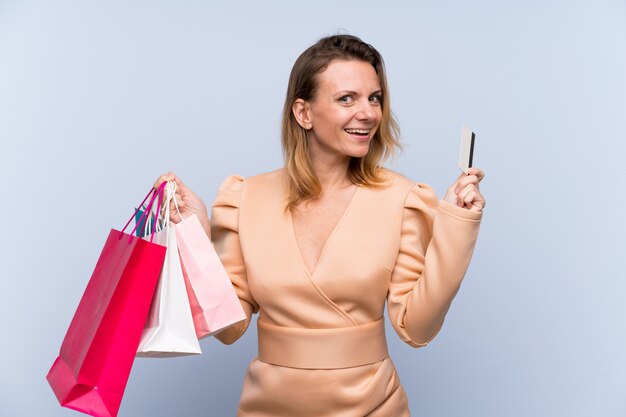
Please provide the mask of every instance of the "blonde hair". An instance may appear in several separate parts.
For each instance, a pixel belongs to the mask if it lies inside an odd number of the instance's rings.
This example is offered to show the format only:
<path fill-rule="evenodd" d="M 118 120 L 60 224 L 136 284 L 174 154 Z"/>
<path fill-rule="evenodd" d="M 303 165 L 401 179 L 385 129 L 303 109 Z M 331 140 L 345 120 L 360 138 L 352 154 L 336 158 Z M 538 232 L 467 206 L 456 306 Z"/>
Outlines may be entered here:
<path fill-rule="evenodd" d="M 381 89 L 381 104 L 382 116 L 381 123 L 372 140 L 367 155 L 361 158 L 354 157 L 349 161 L 348 178 L 353 184 L 365 186 L 379 186 L 385 181 L 379 169 L 388 158 L 395 155 L 401 148 L 399 140 L 399 127 L 390 109 L 389 96 L 383 58 L 377 50 L 357 37 L 349 35 L 334 35 L 321 39 L 302 53 L 295 62 L 290 75 L 282 119 L 282 142 L 289 193 L 286 209 L 292 210 L 301 202 L 318 196 L 321 192 L 321 186 L 310 161 L 307 131 L 299 125 L 292 111 L 292 106 L 297 99 L 308 101 L 314 97 L 318 85 L 316 76 L 323 72 L 333 60 L 357 60 L 370 63 L 376 71 Z"/>

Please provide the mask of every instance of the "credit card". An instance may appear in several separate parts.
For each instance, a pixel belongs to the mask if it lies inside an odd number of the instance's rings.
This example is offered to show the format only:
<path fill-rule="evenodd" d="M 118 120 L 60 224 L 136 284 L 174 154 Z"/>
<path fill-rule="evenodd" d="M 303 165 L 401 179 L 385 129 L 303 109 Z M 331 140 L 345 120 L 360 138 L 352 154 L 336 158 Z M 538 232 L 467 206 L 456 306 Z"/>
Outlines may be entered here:
<path fill-rule="evenodd" d="M 467 126 L 463 125 L 462 130 L 460 147 L 458 167 L 464 172 L 467 173 L 469 168 L 473 167 L 473 159 L 475 139 L 475 134 Z"/>

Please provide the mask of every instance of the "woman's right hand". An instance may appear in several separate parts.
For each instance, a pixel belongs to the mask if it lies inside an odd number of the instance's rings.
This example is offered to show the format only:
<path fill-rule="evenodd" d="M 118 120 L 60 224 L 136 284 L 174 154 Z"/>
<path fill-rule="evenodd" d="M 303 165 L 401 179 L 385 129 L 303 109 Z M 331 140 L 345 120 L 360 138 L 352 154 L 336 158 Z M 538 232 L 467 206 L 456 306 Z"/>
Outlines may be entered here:
<path fill-rule="evenodd" d="M 154 188 L 158 189 L 161 184 L 165 181 L 173 181 L 176 185 L 176 191 L 175 196 L 177 205 L 181 215 L 185 218 L 194 214 L 197 216 L 201 224 L 210 237 L 210 226 L 207 208 L 205 204 L 192 190 L 185 186 L 183 182 L 172 172 L 160 176 L 154 184 Z M 177 223 L 182 220 L 177 211 L 173 201 L 170 207 L 170 218 L 172 222 Z"/>

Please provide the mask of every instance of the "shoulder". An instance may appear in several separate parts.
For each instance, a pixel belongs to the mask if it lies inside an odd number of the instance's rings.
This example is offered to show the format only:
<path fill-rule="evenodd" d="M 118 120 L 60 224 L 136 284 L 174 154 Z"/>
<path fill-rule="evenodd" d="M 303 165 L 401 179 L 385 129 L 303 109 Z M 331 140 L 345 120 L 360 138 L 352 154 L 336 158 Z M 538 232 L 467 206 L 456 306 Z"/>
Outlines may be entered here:
<path fill-rule="evenodd" d="M 394 212 L 402 225 L 406 220 L 410 223 L 415 221 L 416 216 L 427 221 L 426 224 L 430 223 L 434 218 L 439 202 L 434 190 L 428 185 L 422 182 L 417 182 L 399 173 L 385 168 L 380 174 L 383 174 L 386 181 L 384 185 L 372 193 L 379 195 L 370 203 L 379 207 L 387 207 L 389 211 L 389 218 L 392 218 Z"/>
<path fill-rule="evenodd" d="M 278 169 L 270 172 L 258 174 L 250 177 L 246 177 L 236 174 L 229 175 L 222 183 L 220 187 L 220 191 L 224 190 L 237 191 L 241 192 L 245 189 L 247 190 L 251 188 L 265 187 L 278 185 L 282 185 L 283 177 L 283 169 Z"/>
<path fill-rule="evenodd" d="M 247 178 L 240 175 L 229 175 L 223 182 L 220 188 L 216 202 L 228 201 L 232 205 L 240 209 L 247 207 L 255 211 L 262 211 L 262 207 L 278 205 L 285 199 L 285 193 L 283 169 L 279 169 L 270 172 L 258 174 Z"/>
<path fill-rule="evenodd" d="M 249 177 L 245 181 L 245 194 L 249 196 L 257 196 L 262 197 L 279 196 L 284 193 L 284 169 L 278 169 L 273 171 L 259 174 Z"/>
<path fill-rule="evenodd" d="M 258 213 L 265 212 L 268 206 L 274 206 L 281 203 L 283 199 L 283 189 L 282 184 L 283 178 L 282 169 L 256 175 L 247 178 L 237 174 L 229 175 L 222 183 L 213 204 L 213 209 L 226 208 L 236 208 L 240 217 L 246 213 Z"/>
<path fill-rule="evenodd" d="M 281 168 L 268 172 L 255 175 L 248 178 L 247 179 L 248 184 L 256 186 L 265 186 L 277 184 L 282 184 L 284 173 L 284 169 Z"/>
<path fill-rule="evenodd" d="M 435 192 L 428 184 L 421 182 L 417 182 L 409 178 L 402 174 L 386 168 L 381 168 L 380 174 L 385 180 L 381 186 L 371 188 L 376 193 L 383 194 L 387 197 L 396 197 L 393 199 L 399 199 L 404 203 L 409 203 L 416 198 L 422 200 L 426 200 L 429 205 L 437 202 L 437 198 Z"/>
<path fill-rule="evenodd" d="M 392 190 L 399 189 L 409 190 L 415 182 L 410 179 L 402 174 L 392 170 L 385 168 L 381 168 L 379 173 L 384 180 L 381 189 L 390 189 Z"/>

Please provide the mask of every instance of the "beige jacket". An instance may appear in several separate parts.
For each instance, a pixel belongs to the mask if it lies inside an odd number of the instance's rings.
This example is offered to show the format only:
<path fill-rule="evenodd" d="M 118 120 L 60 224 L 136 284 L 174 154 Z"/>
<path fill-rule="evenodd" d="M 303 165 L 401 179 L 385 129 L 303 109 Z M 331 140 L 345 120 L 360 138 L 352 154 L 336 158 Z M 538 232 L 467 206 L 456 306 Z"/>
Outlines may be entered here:
<path fill-rule="evenodd" d="M 247 178 L 232 175 L 222 184 L 212 209 L 212 236 L 214 244 L 249 318 L 215 336 L 228 345 L 245 333 L 252 314 L 258 312 L 259 355 L 249 366 L 240 400 L 238 416 L 355 416 L 409 416 L 407 399 L 387 351 L 382 310 L 387 300 L 389 319 L 400 338 L 413 347 L 425 346 L 437 334 L 466 271 L 476 242 L 482 215 L 437 199 L 431 188 L 390 171 L 385 171 L 389 183 L 382 188 L 359 187 L 325 245 L 314 271 L 310 273 L 299 251 L 290 212 L 284 210 L 287 195 L 282 170 Z"/>

